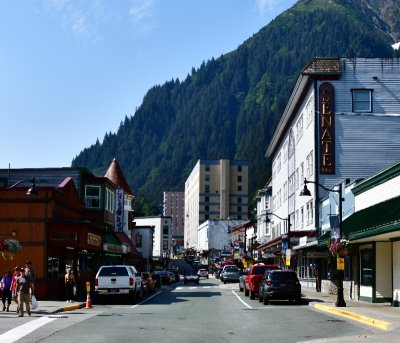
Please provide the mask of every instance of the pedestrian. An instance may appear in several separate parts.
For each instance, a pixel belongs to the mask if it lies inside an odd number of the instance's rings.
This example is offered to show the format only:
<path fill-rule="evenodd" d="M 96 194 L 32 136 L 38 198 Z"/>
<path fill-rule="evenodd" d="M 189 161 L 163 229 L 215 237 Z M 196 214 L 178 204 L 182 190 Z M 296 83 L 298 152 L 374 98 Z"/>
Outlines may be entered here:
<path fill-rule="evenodd" d="M 11 287 L 12 298 L 17 305 L 17 315 L 19 311 L 18 300 L 17 281 L 17 280 L 20 275 L 21 268 L 18 266 L 16 266 L 13 273 Z"/>
<path fill-rule="evenodd" d="M 73 302 L 74 294 L 75 278 L 72 269 L 69 269 L 65 275 L 65 279 L 66 295 L 66 302 Z"/>
<path fill-rule="evenodd" d="M 32 266 L 32 262 L 29 260 L 27 260 L 25 266 L 25 271 L 26 275 L 30 277 L 31 281 L 31 288 L 32 292 L 31 297 L 34 293 L 34 291 L 35 275 L 34 270 Z"/>
<path fill-rule="evenodd" d="M 21 268 L 21 273 L 16 282 L 17 283 L 18 299 L 18 317 L 23 317 L 24 315 L 24 303 L 25 305 L 26 311 L 28 314 L 28 316 L 31 316 L 30 305 L 31 284 L 31 281 L 29 276 L 27 276 L 24 268 Z"/>
<path fill-rule="evenodd" d="M 3 311 L 7 310 L 7 312 L 9 312 L 9 308 L 11 304 L 12 293 L 11 292 L 12 274 L 10 270 L 6 270 L 0 282 L 0 287 L 2 291 L 2 295 Z M 6 305 L 6 300 L 7 302 L 7 308 Z"/>

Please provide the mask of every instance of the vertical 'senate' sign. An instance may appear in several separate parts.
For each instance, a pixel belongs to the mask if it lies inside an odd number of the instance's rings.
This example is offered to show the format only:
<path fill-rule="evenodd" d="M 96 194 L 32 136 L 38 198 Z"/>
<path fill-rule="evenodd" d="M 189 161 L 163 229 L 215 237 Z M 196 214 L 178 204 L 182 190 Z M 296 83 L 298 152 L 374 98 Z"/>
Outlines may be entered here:
<path fill-rule="evenodd" d="M 334 88 L 330 83 L 326 82 L 319 86 L 319 110 L 320 116 L 319 121 L 320 125 L 319 129 L 320 133 L 319 137 L 320 149 L 320 174 L 335 174 L 335 136 L 334 113 Z"/>

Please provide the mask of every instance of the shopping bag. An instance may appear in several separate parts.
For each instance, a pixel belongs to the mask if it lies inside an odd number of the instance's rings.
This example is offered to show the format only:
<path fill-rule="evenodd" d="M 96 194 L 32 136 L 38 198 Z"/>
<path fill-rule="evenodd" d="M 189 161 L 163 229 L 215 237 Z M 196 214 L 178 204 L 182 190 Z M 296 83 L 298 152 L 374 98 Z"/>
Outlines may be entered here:
<path fill-rule="evenodd" d="M 73 294 L 75 297 L 76 293 L 76 287 L 74 284 L 73 289 Z"/>
<path fill-rule="evenodd" d="M 33 295 L 32 294 L 31 301 L 31 307 L 32 309 L 36 309 L 38 306 L 38 302 L 35 296 Z"/>

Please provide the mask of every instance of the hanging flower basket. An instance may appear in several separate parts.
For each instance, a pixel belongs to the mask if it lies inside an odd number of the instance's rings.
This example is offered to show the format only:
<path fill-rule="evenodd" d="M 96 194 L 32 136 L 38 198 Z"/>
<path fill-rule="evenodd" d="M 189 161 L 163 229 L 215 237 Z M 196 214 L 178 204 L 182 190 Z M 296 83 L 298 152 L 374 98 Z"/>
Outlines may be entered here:
<path fill-rule="evenodd" d="M 328 243 L 327 245 L 331 255 L 337 257 L 343 255 L 341 256 L 346 256 L 348 252 L 349 241 L 344 239 L 339 240 L 341 241 L 336 242 L 328 241 Z"/>
<path fill-rule="evenodd" d="M 0 251 L 2 256 L 4 260 L 13 260 L 16 253 L 19 253 L 21 250 L 21 246 L 19 242 L 17 240 L 13 239 L 7 239 L 3 241 L 0 241 Z"/>

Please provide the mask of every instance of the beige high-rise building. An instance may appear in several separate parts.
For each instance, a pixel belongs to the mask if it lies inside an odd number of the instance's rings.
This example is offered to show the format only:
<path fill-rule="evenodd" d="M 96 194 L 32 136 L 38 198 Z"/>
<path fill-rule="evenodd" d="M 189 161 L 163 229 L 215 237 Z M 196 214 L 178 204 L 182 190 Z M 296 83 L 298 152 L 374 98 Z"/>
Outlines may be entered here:
<path fill-rule="evenodd" d="M 185 183 L 185 209 L 184 234 L 185 248 L 197 248 L 198 238 L 198 228 L 200 224 L 207 220 L 224 219 L 237 219 L 239 220 L 248 218 L 248 161 L 222 159 L 220 160 L 199 160 L 187 179 Z"/>
<path fill-rule="evenodd" d="M 184 192 L 174 191 L 163 192 L 163 215 L 168 216 L 172 218 L 172 238 L 174 251 L 177 252 L 181 251 L 184 247 L 184 239 L 183 241 L 184 233 Z"/>

